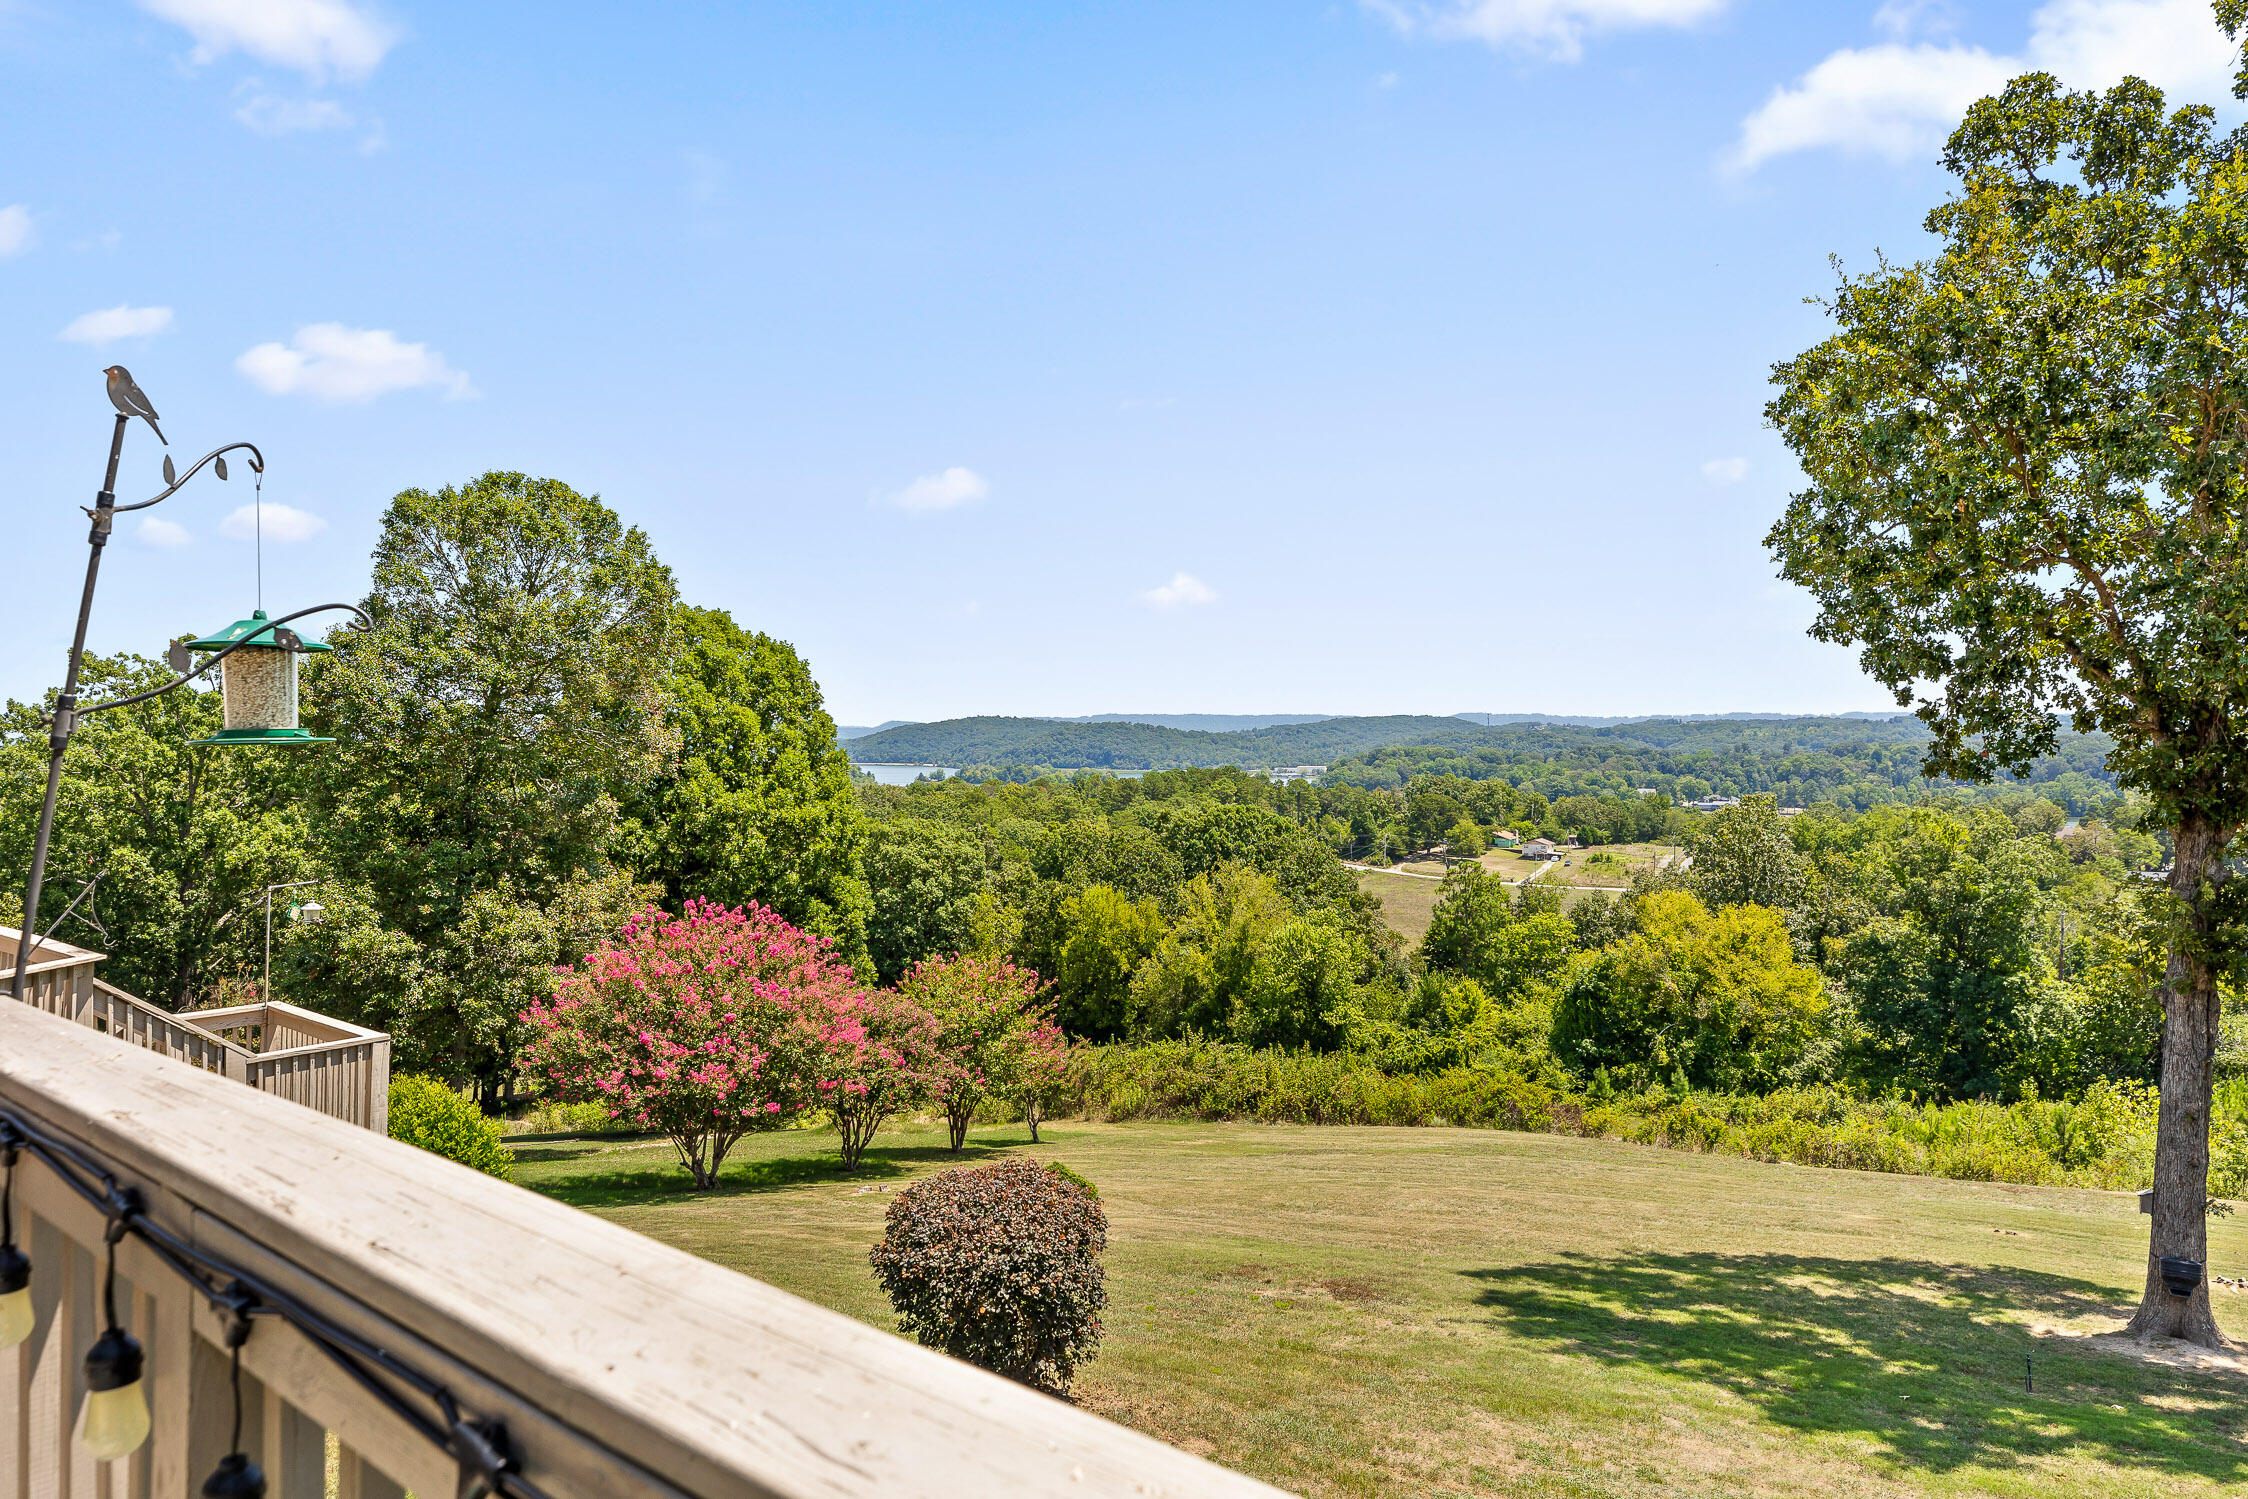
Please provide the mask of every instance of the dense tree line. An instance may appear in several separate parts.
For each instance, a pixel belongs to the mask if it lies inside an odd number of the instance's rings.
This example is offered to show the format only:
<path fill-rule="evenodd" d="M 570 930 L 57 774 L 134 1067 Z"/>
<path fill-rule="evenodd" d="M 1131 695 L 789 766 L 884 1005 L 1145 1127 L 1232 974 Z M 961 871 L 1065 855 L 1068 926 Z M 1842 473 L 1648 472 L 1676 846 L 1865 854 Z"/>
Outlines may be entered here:
<path fill-rule="evenodd" d="M 1960 789 L 1959 783 L 1928 779 L 1920 764 L 1929 738 L 1923 726 L 1910 719 L 1874 724 L 1843 721 L 1857 735 L 1821 742 L 1794 719 L 1775 724 L 1634 725 L 1616 730 L 1549 730 L 1513 734 L 1510 743 L 1467 746 L 1392 745 L 1332 764 L 1327 780 L 1377 789 L 1403 788 L 1426 776 L 1504 781 L 1554 800 L 1583 796 L 1630 797 L 1651 789 L 1667 801 L 1771 794 L 1781 805 L 1802 806 L 1825 800 L 1856 811 Z M 2104 735 L 2064 735 L 2052 753 L 2034 759 L 2023 782 L 2078 814 L 2094 813 L 2114 800 L 2118 791 L 2103 764 L 2110 743 Z M 1675 726 L 1697 731 L 1674 736 L 1665 731 Z"/>
<path fill-rule="evenodd" d="M 615 933 L 632 910 L 693 895 L 764 904 L 864 962 L 869 904 L 859 859 L 864 823 L 816 684 L 792 648 L 682 601 L 644 534 L 560 482 L 492 472 L 457 487 L 400 493 L 386 510 L 373 560 L 368 630 L 339 630 L 304 668 L 304 721 L 336 742 L 293 751 L 189 749 L 220 722 L 216 692 L 189 689 L 85 721 L 67 762 L 41 927 L 51 926 L 94 880 L 58 935 L 108 953 L 112 982 L 177 1007 L 253 994 L 262 980 L 263 888 L 302 879 L 327 913 L 321 924 L 276 924 L 274 990 L 395 1034 L 400 1067 L 496 1088 L 510 1076 L 526 1007 L 549 991 L 554 970 Z M 43 707 L 10 702 L 0 743 L 0 868 L 24 868 L 44 761 Z M 158 661 L 124 656 L 90 663 L 96 694 L 120 694 L 165 680 Z"/>

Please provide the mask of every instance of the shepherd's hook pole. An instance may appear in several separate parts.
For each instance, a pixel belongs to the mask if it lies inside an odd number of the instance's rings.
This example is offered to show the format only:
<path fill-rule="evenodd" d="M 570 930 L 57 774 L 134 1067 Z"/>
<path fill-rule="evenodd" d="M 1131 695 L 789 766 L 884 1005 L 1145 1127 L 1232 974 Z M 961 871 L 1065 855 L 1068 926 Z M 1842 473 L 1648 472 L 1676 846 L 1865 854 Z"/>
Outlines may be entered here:
<path fill-rule="evenodd" d="M 49 849 L 64 756 L 76 725 L 77 689 L 89 620 L 102 554 L 111 533 L 116 498 L 114 492 L 124 436 L 130 417 L 121 411 L 116 417 L 103 485 L 96 498 L 89 536 L 89 556 L 66 676 L 50 725 L 50 757 L 41 812 L 37 828 L 11 984 L 12 997 L 22 1000 L 27 969 L 31 961 L 46 859 Z"/>

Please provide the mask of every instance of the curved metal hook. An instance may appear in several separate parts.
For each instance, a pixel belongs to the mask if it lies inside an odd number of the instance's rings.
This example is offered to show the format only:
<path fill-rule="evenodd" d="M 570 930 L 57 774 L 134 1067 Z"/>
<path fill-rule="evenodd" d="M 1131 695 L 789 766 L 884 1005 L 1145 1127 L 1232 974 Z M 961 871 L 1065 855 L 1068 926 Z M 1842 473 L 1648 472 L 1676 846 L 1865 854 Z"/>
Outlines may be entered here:
<path fill-rule="evenodd" d="M 252 454 L 251 467 L 253 473 L 262 474 L 265 464 L 262 454 L 254 444 L 245 441 L 228 444 L 206 455 L 160 493 L 147 500 L 133 504 L 113 507 L 116 513 L 126 513 L 156 505 L 178 491 L 203 467 L 228 452 L 244 448 Z"/>
<path fill-rule="evenodd" d="M 247 637 L 217 651 L 201 664 L 160 686 L 130 696 L 76 709 L 76 715 L 82 718 L 101 711 L 134 704 L 166 693 L 207 672 L 234 651 L 254 643 Z M 298 610 L 268 622 L 267 628 L 256 633 L 272 636 L 276 634 L 280 626 L 300 617 L 339 609 L 352 611 L 361 629 L 371 629 L 374 623 L 363 609 L 352 603 L 329 603 Z M 263 642 L 258 642 L 261 648 L 271 648 Z"/>

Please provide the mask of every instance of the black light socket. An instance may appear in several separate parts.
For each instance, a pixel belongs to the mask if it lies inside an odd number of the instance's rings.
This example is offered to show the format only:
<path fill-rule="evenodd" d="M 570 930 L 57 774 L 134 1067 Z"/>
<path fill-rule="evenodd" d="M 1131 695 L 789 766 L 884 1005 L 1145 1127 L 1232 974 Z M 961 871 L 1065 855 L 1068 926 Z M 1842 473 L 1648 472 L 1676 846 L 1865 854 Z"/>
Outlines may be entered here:
<path fill-rule="evenodd" d="M 261 1468 L 242 1453 L 231 1453 L 224 1458 L 199 1490 L 204 1499 L 266 1499 L 267 1483 Z"/>
<path fill-rule="evenodd" d="M 84 1369 L 88 1391 L 99 1392 L 120 1389 L 140 1381 L 143 1371 L 143 1350 L 139 1341 L 120 1328 L 112 1327 L 104 1332 L 86 1354 Z"/>
<path fill-rule="evenodd" d="M 21 1291 L 28 1286 L 32 1267 L 28 1256 L 21 1250 L 13 1245 L 0 1245 L 0 1296 Z"/>

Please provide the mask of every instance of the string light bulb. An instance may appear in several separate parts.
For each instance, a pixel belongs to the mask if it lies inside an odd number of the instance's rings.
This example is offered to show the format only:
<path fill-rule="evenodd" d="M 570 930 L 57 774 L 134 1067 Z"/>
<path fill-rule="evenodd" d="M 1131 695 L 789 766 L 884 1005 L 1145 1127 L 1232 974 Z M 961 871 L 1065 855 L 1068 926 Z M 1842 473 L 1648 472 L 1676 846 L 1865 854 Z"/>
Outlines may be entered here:
<path fill-rule="evenodd" d="M 23 1343 L 33 1330 L 34 1314 L 29 1286 L 31 1266 L 28 1257 L 11 1243 L 0 1241 L 0 1350 L 11 1349 Z"/>
<path fill-rule="evenodd" d="M 23 1343 L 33 1331 L 34 1313 L 29 1286 L 31 1261 L 14 1242 L 12 1198 L 17 1146 L 10 1144 L 0 1147 L 0 1350 L 11 1349 Z"/>
<path fill-rule="evenodd" d="M 84 1370 L 87 1393 L 79 1416 L 79 1441 L 95 1459 L 106 1461 L 122 1457 L 139 1448 L 150 1434 L 151 1418 L 143 1384 L 144 1358 L 141 1343 L 119 1326 L 115 1308 L 116 1247 L 126 1230 L 124 1217 L 112 1218 L 105 1233 L 107 1256 L 102 1296 L 105 1329 L 85 1357 Z"/>
<path fill-rule="evenodd" d="M 88 1351 L 84 1367 L 88 1392 L 81 1410 L 78 1436 L 83 1447 L 96 1459 L 107 1461 L 127 1455 L 138 1448 L 149 1436 L 151 1419 L 143 1382 L 144 1355 L 139 1341 L 120 1328 L 111 1325 Z"/>

